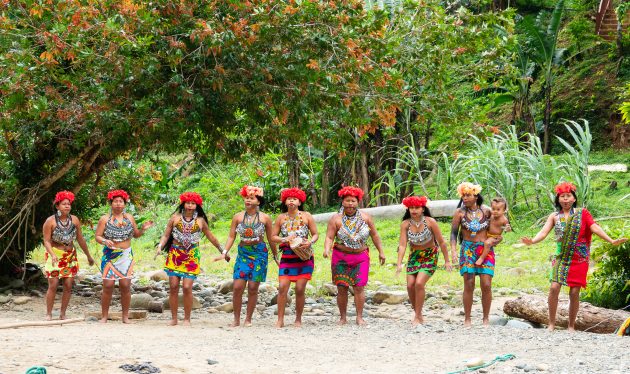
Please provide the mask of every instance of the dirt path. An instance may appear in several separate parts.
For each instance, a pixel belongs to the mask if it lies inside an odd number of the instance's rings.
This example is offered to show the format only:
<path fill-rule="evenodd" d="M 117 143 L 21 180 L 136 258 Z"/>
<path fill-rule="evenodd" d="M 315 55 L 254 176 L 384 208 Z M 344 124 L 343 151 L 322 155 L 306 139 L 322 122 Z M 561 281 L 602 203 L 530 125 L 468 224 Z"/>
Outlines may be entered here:
<path fill-rule="evenodd" d="M 288 328 L 275 330 L 273 317 L 258 318 L 252 328 L 226 328 L 232 314 L 194 311 L 193 327 L 166 327 L 167 314 L 153 315 L 147 320 L 128 325 L 113 321 L 105 325 L 93 321 L 53 327 L 31 327 L 0 331 L 0 374 L 24 373 L 31 366 L 44 365 L 50 374 L 63 373 L 124 373 L 120 365 L 149 361 L 163 373 L 360 373 L 396 372 L 401 373 L 444 373 L 464 368 L 464 361 L 474 357 L 490 360 L 496 356 L 510 353 L 516 355 L 516 359 L 496 364 L 486 369 L 488 373 L 525 372 L 521 367 L 528 365 L 527 369 L 569 373 L 626 372 L 630 367 L 627 355 L 630 350 L 630 338 L 584 333 L 570 334 L 564 331 L 549 333 L 543 329 L 519 329 L 496 326 L 465 329 L 461 327 L 462 318 L 456 310 L 427 312 L 428 326 L 413 330 L 406 319 L 369 318 L 370 328 L 360 328 L 353 325 L 336 327 L 336 317 L 306 317 L 303 329 Z M 43 299 L 36 299 L 19 311 L 1 311 L 0 324 L 36 319 L 43 308 Z M 69 317 L 77 317 L 82 309 L 96 309 L 93 299 L 74 297 Z M 454 322 L 445 322 L 444 313 L 452 313 Z M 500 310 L 502 300 L 495 300 L 493 311 Z M 479 305 L 475 305 L 474 316 L 479 321 Z M 219 362 L 209 366 L 208 359 Z"/>

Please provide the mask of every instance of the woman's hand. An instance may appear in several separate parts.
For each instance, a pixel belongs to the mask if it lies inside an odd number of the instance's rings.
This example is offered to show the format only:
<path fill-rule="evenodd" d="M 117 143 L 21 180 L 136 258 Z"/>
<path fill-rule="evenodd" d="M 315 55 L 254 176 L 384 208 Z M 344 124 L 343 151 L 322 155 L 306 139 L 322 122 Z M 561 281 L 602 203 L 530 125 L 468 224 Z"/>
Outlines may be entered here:
<path fill-rule="evenodd" d="M 88 257 L 88 262 L 89 266 L 93 266 L 95 263 L 95 262 L 92 256 L 90 254 Z"/>
<path fill-rule="evenodd" d="M 452 264 L 448 262 L 445 263 L 445 268 L 448 272 L 452 272 L 453 268 Z"/>
<path fill-rule="evenodd" d="M 115 246 L 114 242 L 108 239 L 104 239 L 102 244 L 111 249 L 115 248 Z"/>
<path fill-rule="evenodd" d="M 622 244 L 627 241 L 628 241 L 628 238 L 619 238 L 612 241 L 611 244 L 616 246 Z"/>
<path fill-rule="evenodd" d="M 144 231 L 154 226 L 154 222 L 150 220 L 145 222 L 144 222 L 141 227 L 143 231 Z"/>
<path fill-rule="evenodd" d="M 384 252 L 379 252 L 379 261 L 380 265 L 384 265 L 386 260 L 386 258 Z"/>
<path fill-rule="evenodd" d="M 396 273 L 395 273 L 397 278 L 398 277 L 402 271 L 403 270 L 403 266 L 402 264 L 398 264 L 397 266 Z"/>
<path fill-rule="evenodd" d="M 522 239 L 521 237 L 521 242 L 524 244 L 529 246 L 530 245 L 534 244 L 533 240 L 531 238 L 527 237 L 523 237 Z"/>

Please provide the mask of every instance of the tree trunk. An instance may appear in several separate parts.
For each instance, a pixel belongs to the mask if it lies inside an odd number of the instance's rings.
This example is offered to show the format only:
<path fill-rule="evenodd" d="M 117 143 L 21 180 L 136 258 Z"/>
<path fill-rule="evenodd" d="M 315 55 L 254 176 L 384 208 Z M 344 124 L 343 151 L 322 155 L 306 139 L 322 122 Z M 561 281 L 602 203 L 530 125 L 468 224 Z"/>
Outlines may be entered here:
<path fill-rule="evenodd" d="M 370 198 L 369 194 L 370 190 L 369 176 L 368 167 L 368 147 L 366 141 L 361 141 L 359 145 L 359 158 L 358 169 L 359 185 L 363 190 L 365 194 L 363 199 L 363 203 L 361 202 L 361 206 L 365 206 L 369 204 Z"/>
<path fill-rule="evenodd" d="M 581 302 L 576 321 L 576 330 L 585 331 L 596 333 L 613 333 L 628 318 L 630 318 L 630 312 L 620 311 L 597 307 L 585 302 Z M 548 306 L 545 298 L 528 295 L 511 300 L 505 302 L 503 310 L 507 315 L 542 324 L 548 324 Z M 567 327 L 568 323 L 568 301 L 560 301 L 558 305 L 556 325 L 560 327 Z"/>
<path fill-rule="evenodd" d="M 321 206 L 328 206 L 330 203 L 329 199 L 330 181 L 330 162 L 328 159 L 328 151 L 324 151 L 323 158 L 324 160 L 322 170 L 322 179 L 321 184 L 320 197 L 319 201 Z"/>
<path fill-rule="evenodd" d="M 288 176 L 288 183 L 289 187 L 299 187 L 300 167 L 300 162 L 297 151 L 297 147 L 296 143 L 287 140 L 286 145 L 286 160 Z"/>
<path fill-rule="evenodd" d="M 551 83 L 548 79 L 545 83 L 545 100 L 544 123 L 544 153 L 549 155 L 549 131 L 551 112 Z"/>

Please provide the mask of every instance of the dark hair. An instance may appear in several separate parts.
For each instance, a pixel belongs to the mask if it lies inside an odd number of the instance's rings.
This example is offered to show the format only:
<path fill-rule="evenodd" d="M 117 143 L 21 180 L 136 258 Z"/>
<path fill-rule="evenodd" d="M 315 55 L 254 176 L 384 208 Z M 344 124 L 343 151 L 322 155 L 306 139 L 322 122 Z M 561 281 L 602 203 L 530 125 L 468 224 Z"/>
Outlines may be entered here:
<path fill-rule="evenodd" d="M 423 207 L 423 215 L 427 217 L 432 217 L 429 208 L 427 206 Z M 409 208 L 407 208 L 405 213 L 402 219 L 402 221 L 404 221 L 411 218 L 411 214 L 410 213 Z"/>
<path fill-rule="evenodd" d="M 558 194 L 557 193 L 554 200 L 554 204 L 557 209 L 561 211 L 562 207 L 559 202 L 559 199 L 560 195 Z M 573 196 L 575 199 L 575 201 L 572 206 L 573 208 L 577 207 L 577 203 L 578 203 L 577 197 L 574 191 L 570 191 L 570 192 Z"/>
<path fill-rule="evenodd" d="M 288 211 L 288 207 L 283 201 L 280 206 L 280 211 L 283 213 L 287 213 Z M 303 207 L 303 204 L 300 204 L 298 207 L 298 211 L 302 211 L 305 210 L 301 207 Z"/>
<path fill-rule="evenodd" d="M 200 218 L 204 219 L 207 223 L 209 222 L 207 216 L 204 211 L 201 205 L 197 204 L 196 205 L 196 210 L 198 218 Z M 170 235 L 169 238 L 162 249 L 162 251 L 168 251 L 173 243 L 173 239 L 172 230 Z M 179 213 L 183 216 L 185 201 L 178 206 L 174 213 Z"/>
<path fill-rule="evenodd" d="M 505 198 L 501 197 L 496 197 L 492 199 L 491 203 L 500 203 L 504 204 L 505 210 L 509 209 L 508 208 L 507 200 Z"/>
<path fill-rule="evenodd" d="M 257 196 L 257 195 L 255 196 L 259 203 L 259 208 L 262 209 L 262 208 L 265 204 L 266 201 L 264 197 L 262 196 Z"/>
<path fill-rule="evenodd" d="M 478 194 L 476 203 L 480 208 L 482 205 L 484 200 L 481 194 Z M 457 208 L 458 208 L 462 207 L 463 203 L 463 199 L 461 197 L 460 200 L 457 206 Z"/>

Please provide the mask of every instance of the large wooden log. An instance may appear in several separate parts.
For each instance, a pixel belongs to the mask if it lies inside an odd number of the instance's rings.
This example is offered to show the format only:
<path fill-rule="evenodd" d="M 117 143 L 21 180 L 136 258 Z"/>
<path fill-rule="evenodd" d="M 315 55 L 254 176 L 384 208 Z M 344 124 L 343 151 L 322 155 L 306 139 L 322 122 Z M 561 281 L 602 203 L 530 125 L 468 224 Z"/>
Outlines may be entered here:
<path fill-rule="evenodd" d="M 129 310 L 129 319 L 147 319 L 147 311 L 135 310 Z M 113 320 L 115 321 L 122 320 L 122 312 L 110 312 L 108 316 L 108 320 Z M 103 318 L 101 312 L 85 312 L 85 318 L 92 317 L 99 319 Z"/>
<path fill-rule="evenodd" d="M 434 201 L 429 201 L 427 205 L 433 217 L 452 217 L 460 200 L 436 200 Z M 401 203 L 397 205 L 392 205 L 360 209 L 378 219 L 381 218 L 402 218 L 406 209 Z M 328 213 L 322 213 L 313 215 L 315 222 L 327 222 L 336 212 L 332 212 Z"/>
<path fill-rule="evenodd" d="M 585 331 L 596 333 L 612 333 L 628 318 L 630 318 L 630 312 L 619 310 L 613 310 L 594 306 L 586 302 L 580 302 L 580 305 L 576 321 L 576 330 Z M 549 323 L 548 316 L 548 306 L 546 298 L 529 295 L 519 297 L 513 300 L 509 300 L 505 302 L 503 309 L 507 315 L 546 325 Z M 563 327 L 567 327 L 568 323 L 568 306 L 569 302 L 566 300 L 561 300 L 558 304 L 556 322 L 556 326 Z"/>

